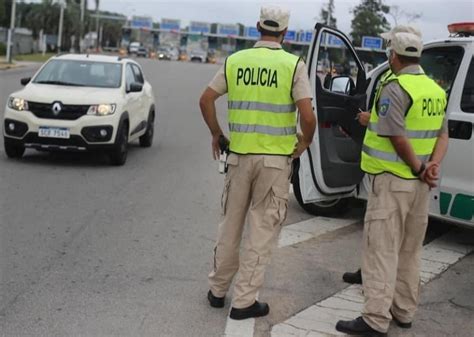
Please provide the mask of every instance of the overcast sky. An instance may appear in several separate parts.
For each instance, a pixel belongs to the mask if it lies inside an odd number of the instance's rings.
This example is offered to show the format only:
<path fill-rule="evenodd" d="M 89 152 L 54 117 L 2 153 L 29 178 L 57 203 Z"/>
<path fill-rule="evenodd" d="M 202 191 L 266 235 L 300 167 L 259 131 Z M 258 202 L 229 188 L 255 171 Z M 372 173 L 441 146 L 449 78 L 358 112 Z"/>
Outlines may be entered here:
<path fill-rule="evenodd" d="M 144 15 L 151 16 L 157 21 L 163 18 L 181 19 L 181 24 L 183 28 L 191 21 L 200 21 L 222 23 L 241 23 L 245 25 L 255 25 L 258 19 L 260 5 L 265 4 L 276 4 L 283 5 L 291 10 L 290 29 L 305 30 L 311 30 L 319 17 L 321 7 L 328 0 L 277 0 L 273 1 L 225 0 L 101 0 L 101 9 L 122 13 L 128 15 Z M 385 4 L 398 6 L 399 10 L 409 13 L 418 13 L 423 16 L 413 23 L 421 29 L 425 41 L 448 36 L 447 25 L 454 22 L 474 21 L 474 2 L 470 0 L 385 0 Z M 335 0 L 335 15 L 337 19 L 338 28 L 346 34 L 350 34 L 350 24 L 353 16 L 350 10 L 360 3 L 360 0 Z M 407 23 L 407 16 L 398 17 L 398 23 Z M 94 8 L 94 0 L 89 0 L 89 8 Z M 394 25 L 394 19 L 388 15 L 389 24 Z"/>

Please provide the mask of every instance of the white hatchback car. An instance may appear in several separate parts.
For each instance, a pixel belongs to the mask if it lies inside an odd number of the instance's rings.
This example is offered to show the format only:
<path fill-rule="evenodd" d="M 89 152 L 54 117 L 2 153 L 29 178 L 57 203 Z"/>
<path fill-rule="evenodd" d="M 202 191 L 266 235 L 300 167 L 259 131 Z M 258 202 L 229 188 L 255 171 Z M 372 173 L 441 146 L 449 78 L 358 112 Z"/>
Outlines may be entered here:
<path fill-rule="evenodd" d="M 86 151 L 98 150 L 108 153 L 113 165 L 122 165 L 126 162 L 128 142 L 138 139 L 142 147 L 152 146 L 154 132 L 155 102 L 151 86 L 145 79 L 140 65 L 132 60 L 118 57 L 97 55 L 78 55 L 70 54 L 53 57 L 39 69 L 32 79 L 26 78 L 21 81 L 25 88 L 12 94 L 7 101 L 4 117 L 4 145 L 7 156 L 11 158 L 21 158 L 26 148 L 54 151 Z"/>

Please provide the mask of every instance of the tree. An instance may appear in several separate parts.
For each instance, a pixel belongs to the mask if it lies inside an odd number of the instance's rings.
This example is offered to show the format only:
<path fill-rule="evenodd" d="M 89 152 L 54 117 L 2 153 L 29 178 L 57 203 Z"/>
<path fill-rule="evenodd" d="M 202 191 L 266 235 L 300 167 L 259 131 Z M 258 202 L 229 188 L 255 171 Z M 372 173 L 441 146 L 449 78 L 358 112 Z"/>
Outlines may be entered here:
<path fill-rule="evenodd" d="M 390 25 L 385 16 L 390 11 L 390 7 L 384 4 L 382 0 L 362 0 L 362 3 L 355 7 L 353 10 L 354 17 L 351 24 L 352 32 L 350 34 L 353 40 L 353 44 L 360 47 L 363 36 L 378 36 L 383 32 L 390 30 Z"/>
<path fill-rule="evenodd" d="M 399 24 L 401 19 L 405 19 L 406 23 L 411 23 L 421 18 L 422 16 L 421 12 L 407 12 L 402 9 L 400 9 L 400 7 L 396 5 L 392 5 L 391 7 L 390 5 L 390 10 L 388 14 L 392 17 L 395 25 L 396 26 Z"/>
<path fill-rule="evenodd" d="M 320 19 L 321 22 L 326 25 L 335 28 L 337 28 L 337 20 L 334 16 L 334 0 L 329 0 L 326 6 L 321 8 Z"/>

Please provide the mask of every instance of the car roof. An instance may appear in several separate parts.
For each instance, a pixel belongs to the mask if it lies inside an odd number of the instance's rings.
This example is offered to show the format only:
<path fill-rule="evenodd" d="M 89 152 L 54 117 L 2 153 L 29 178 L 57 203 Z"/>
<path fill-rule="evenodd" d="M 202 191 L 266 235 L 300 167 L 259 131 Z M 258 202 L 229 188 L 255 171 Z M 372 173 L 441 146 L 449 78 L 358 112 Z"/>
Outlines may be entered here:
<path fill-rule="evenodd" d="M 425 43 L 425 46 L 433 44 L 454 43 L 452 42 L 465 44 L 474 43 L 474 37 L 448 37 L 448 38 L 432 40 Z"/>
<path fill-rule="evenodd" d="M 116 56 L 97 54 L 60 54 L 62 55 L 57 55 L 52 58 L 53 59 L 70 60 L 75 61 L 104 62 L 122 64 L 126 61 L 136 63 L 135 61 L 125 58 Z"/>

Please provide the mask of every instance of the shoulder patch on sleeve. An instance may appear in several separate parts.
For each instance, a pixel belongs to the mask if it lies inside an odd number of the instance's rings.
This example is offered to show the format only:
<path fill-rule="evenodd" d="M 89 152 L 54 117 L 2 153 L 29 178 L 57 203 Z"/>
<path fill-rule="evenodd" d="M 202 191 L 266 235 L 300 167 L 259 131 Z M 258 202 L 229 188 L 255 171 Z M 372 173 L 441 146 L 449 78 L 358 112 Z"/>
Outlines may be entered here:
<path fill-rule="evenodd" d="M 386 117 L 389 111 L 391 102 L 390 98 L 383 98 L 380 100 L 378 113 L 379 117 Z"/>

